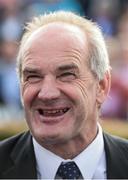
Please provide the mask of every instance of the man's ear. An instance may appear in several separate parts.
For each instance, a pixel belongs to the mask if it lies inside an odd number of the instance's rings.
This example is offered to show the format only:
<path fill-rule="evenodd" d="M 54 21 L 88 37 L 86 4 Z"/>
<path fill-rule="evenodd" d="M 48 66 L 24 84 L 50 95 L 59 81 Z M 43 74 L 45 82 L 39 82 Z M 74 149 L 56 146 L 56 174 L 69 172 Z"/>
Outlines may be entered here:
<path fill-rule="evenodd" d="M 105 100 L 108 96 L 110 90 L 111 82 L 111 76 L 110 71 L 107 71 L 105 74 L 103 79 L 99 81 L 97 88 L 97 103 L 100 108 L 101 105 Z"/>

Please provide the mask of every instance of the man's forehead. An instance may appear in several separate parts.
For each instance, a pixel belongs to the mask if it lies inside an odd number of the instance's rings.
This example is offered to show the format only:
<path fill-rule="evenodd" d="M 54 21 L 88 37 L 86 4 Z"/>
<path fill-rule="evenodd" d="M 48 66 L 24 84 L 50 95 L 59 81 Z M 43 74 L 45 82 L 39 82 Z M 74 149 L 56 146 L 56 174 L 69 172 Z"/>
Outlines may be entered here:
<path fill-rule="evenodd" d="M 75 49 L 85 52 L 87 55 L 88 51 L 88 44 L 86 36 L 84 32 L 76 26 L 65 23 L 59 22 L 53 22 L 55 23 L 50 23 L 46 25 L 45 25 L 34 32 L 30 36 L 26 41 L 23 46 L 22 49 L 23 57 L 29 49 L 29 51 L 30 52 L 31 50 L 35 52 L 40 49 L 40 52 L 45 53 L 47 53 L 47 51 L 51 51 L 49 52 L 55 51 L 60 49 L 65 51 L 67 49 L 68 51 L 72 49 Z"/>
<path fill-rule="evenodd" d="M 82 61 L 80 60 L 86 59 L 87 56 L 88 58 L 88 42 L 87 42 L 85 34 L 78 28 L 64 23 L 59 22 L 57 23 L 51 23 L 43 27 L 42 27 L 34 33 L 33 34 L 24 45 L 23 49 L 23 59 L 26 59 L 26 57 L 30 59 L 35 59 L 44 57 L 49 60 L 50 59 L 64 59 L 64 58 L 68 59 L 68 60 L 73 58 Z M 63 27 L 62 25 L 63 23 Z"/>
<path fill-rule="evenodd" d="M 67 35 L 70 37 L 71 35 L 71 37 L 75 36 L 80 38 L 85 39 L 86 35 L 85 37 L 85 32 L 77 26 L 72 24 L 70 24 L 63 22 L 53 22 L 49 23 L 45 25 L 44 25 L 33 32 L 28 39 L 28 40 L 32 40 L 32 39 L 34 40 L 38 38 L 42 37 L 44 38 L 48 36 L 49 37 L 53 37 L 51 38 L 55 37 Z"/>

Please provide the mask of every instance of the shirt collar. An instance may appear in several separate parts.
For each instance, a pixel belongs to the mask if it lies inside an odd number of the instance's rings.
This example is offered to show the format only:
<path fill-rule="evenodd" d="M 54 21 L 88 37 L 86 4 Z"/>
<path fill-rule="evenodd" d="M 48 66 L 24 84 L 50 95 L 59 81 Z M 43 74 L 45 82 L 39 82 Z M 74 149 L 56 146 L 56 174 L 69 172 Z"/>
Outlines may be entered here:
<path fill-rule="evenodd" d="M 84 178 L 92 179 L 93 177 L 99 162 L 104 151 L 104 144 L 103 139 L 102 130 L 100 125 L 98 125 L 99 129 L 98 133 L 96 137 L 90 145 L 82 152 L 76 157 L 73 159 L 71 160 L 75 161 L 79 168 Z M 41 179 L 54 179 L 56 173 L 58 168 L 62 161 L 71 161 L 69 160 L 65 160 L 62 158 L 56 155 L 50 151 L 44 148 L 40 145 L 37 142 L 33 137 L 33 142 L 36 159 L 37 165 L 37 170 L 38 178 Z"/>
<path fill-rule="evenodd" d="M 55 175 L 60 164 L 63 160 L 62 158 L 56 155 L 50 151 L 44 148 L 39 144 L 37 142 L 33 137 L 33 142 L 36 159 L 37 165 L 37 170 L 38 178 L 41 179 L 54 179 Z"/>
<path fill-rule="evenodd" d="M 82 174 L 85 179 L 93 179 L 93 177 L 98 166 L 100 160 L 104 153 L 104 144 L 102 130 L 101 126 L 98 123 L 98 133 L 96 137 L 90 145 L 82 152 L 75 158 L 74 159 L 74 160 L 78 166 Z"/>

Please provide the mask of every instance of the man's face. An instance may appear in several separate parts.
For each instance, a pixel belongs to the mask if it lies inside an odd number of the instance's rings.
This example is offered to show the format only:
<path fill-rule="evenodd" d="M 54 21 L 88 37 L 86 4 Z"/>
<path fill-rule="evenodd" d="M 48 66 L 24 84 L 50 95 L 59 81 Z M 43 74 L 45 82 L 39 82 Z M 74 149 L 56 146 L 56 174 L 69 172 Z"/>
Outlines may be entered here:
<path fill-rule="evenodd" d="M 24 58 L 22 62 L 22 71 L 21 88 L 23 103 L 25 110 L 26 118 L 30 129 L 34 137 L 41 143 L 47 143 L 52 144 L 65 142 L 69 142 L 73 140 L 87 139 L 89 136 L 89 134 L 93 134 L 94 129 L 96 129 L 96 123 L 97 113 L 98 113 L 96 100 L 97 96 L 97 86 L 98 82 L 91 72 L 88 65 L 88 43 L 85 34 L 81 30 L 76 27 L 64 24 L 54 23 L 45 26 L 29 38 L 25 45 Z"/>

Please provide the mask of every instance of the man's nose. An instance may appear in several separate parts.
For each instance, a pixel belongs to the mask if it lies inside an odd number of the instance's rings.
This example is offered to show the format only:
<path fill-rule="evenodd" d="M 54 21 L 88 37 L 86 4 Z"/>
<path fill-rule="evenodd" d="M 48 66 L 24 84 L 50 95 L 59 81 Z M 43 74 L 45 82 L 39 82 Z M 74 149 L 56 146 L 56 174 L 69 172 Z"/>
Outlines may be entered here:
<path fill-rule="evenodd" d="M 42 83 L 40 90 L 38 94 L 38 98 L 44 101 L 56 99 L 60 96 L 60 91 L 58 87 L 57 88 L 57 83 L 55 79 L 54 78 L 46 77 L 45 77 Z"/>

